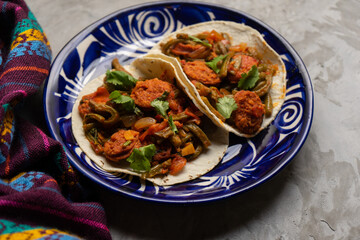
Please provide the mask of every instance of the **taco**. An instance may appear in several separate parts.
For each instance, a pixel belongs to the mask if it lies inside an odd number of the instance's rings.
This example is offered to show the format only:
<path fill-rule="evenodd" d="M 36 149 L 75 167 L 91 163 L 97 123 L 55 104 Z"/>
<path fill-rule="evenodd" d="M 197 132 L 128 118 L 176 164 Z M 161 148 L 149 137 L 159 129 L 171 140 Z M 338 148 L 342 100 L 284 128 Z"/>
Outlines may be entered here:
<path fill-rule="evenodd" d="M 194 179 L 210 171 L 220 162 L 228 146 L 228 133 L 222 129 L 215 126 L 198 108 L 193 96 L 187 97 L 186 88 L 179 78 L 173 66 L 169 63 L 161 59 L 146 58 L 138 58 L 131 65 L 124 68 L 118 64 L 117 60 L 113 61 L 113 70 L 109 70 L 103 75 L 86 84 L 74 105 L 72 113 L 72 128 L 74 137 L 82 150 L 90 159 L 103 169 L 109 172 L 122 173 L 138 176 L 159 185 L 171 185 Z"/>
<path fill-rule="evenodd" d="M 286 87 L 286 73 L 285 66 L 281 58 L 265 41 L 259 32 L 243 24 L 224 21 L 212 21 L 189 26 L 172 33 L 159 42 L 149 53 L 149 57 L 161 58 L 172 63 L 175 67 L 188 90 L 196 99 L 202 110 L 206 109 L 205 113 L 217 125 L 241 137 L 253 137 L 270 124 L 275 118 L 284 102 Z"/>

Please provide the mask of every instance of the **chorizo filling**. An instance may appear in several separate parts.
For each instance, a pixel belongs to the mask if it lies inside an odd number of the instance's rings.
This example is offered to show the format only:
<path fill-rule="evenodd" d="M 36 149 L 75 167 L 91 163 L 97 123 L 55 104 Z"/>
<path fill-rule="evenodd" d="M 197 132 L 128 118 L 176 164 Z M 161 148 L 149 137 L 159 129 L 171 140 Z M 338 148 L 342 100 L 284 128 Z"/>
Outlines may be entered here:
<path fill-rule="evenodd" d="M 83 128 L 86 136 L 96 154 L 101 155 L 113 162 L 127 161 L 131 169 L 142 174 L 144 178 L 167 174 L 176 175 L 185 167 L 188 161 L 194 161 L 211 143 L 206 135 L 202 130 L 202 114 L 180 89 L 174 83 L 173 79 L 162 80 L 157 78 L 151 79 L 135 79 L 119 65 L 118 60 L 113 60 L 113 71 L 108 71 L 102 85 L 93 93 L 83 96 L 79 105 L 78 110 L 83 122 Z"/>
<path fill-rule="evenodd" d="M 251 135 L 257 132 L 260 128 L 264 118 L 272 115 L 272 109 L 270 89 L 272 84 L 272 78 L 278 70 L 278 66 L 267 61 L 264 61 L 260 53 L 254 47 L 248 47 L 246 43 L 241 43 L 237 45 L 232 45 L 230 36 L 226 33 L 221 33 L 213 30 L 200 33 L 196 35 L 190 35 L 183 33 L 177 34 L 175 38 L 162 45 L 162 52 L 169 56 L 175 57 L 180 60 L 184 72 L 195 87 L 200 95 L 202 100 L 219 119 L 237 128 L 240 132 Z"/>

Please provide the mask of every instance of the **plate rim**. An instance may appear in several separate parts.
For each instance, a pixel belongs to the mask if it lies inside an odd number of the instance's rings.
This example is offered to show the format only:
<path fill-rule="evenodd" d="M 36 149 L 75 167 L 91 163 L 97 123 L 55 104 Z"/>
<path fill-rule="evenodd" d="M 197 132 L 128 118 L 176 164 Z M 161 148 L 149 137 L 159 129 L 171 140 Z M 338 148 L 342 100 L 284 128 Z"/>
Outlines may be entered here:
<path fill-rule="evenodd" d="M 49 81 L 54 74 L 53 69 L 61 68 L 61 63 L 65 61 L 67 55 L 72 51 L 72 47 L 80 42 L 98 26 L 112 18 L 120 14 L 133 10 L 150 6 L 155 6 L 181 4 L 185 4 L 198 6 L 198 5 L 212 8 L 216 8 L 242 15 L 260 25 L 270 32 L 285 45 L 286 49 L 290 52 L 303 78 L 304 90 L 306 97 L 306 101 L 304 105 L 304 118 L 301 129 L 298 134 L 291 148 L 284 157 L 285 161 L 282 161 L 279 165 L 274 168 L 261 179 L 239 190 L 218 196 L 214 196 L 208 198 L 193 200 L 156 199 L 150 197 L 137 195 L 132 193 L 119 191 L 119 189 L 105 181 L 93 172 L 86 168 L 78 162 L 73 161 L 71 152 L 65 147 L 64 150 L 71 165 L 75 167 L 79 172 L 100 186 L 118 194 L 138 200 L 143 200 L 160 203 L 179 204 L 191 204 L 196 203 L 211 202 L 228 198 L 248 191 L 268 181 L 274 177 L 290 163 L 298 153 L 304 144 L 309 134 L 312 125 L 314 110 L 314 97 L 313 88 L 310 76 L 302 59 L 292 45 L 279 33 L 269 25 L 257 18 L 243 11 L 212 3 L 193 1 L 178 1 L 157 1 L 134 5 L 129 7 L 117 10 L 95 21 L 81 30 L 74 36 L 62 47 L 53 61 L 49 70 L 49 74 L 44 83 L 43 96 L 43 109 L 47 127 L 53 139 L 58 140 L 64 147 L 65 143 L 55 133 L 58 129 L 54 128 L 49 119 L 47 110 L 48 106 L 46 103 Z"/>

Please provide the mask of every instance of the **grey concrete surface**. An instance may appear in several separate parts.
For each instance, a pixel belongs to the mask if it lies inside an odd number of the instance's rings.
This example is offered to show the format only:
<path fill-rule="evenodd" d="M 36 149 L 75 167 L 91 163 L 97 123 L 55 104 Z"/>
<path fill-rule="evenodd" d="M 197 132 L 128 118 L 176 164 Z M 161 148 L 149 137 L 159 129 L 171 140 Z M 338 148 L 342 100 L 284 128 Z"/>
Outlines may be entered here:
<path fill-rule="evenodd" d="M 321 0 L 317 1 L 305 0 L 296 1 L 286 0 L 259 1 L 243 0 L 228 0 L 208 1 L 246 12 L 268 24 L 288 40 L 303 59 L 312 79 L 315 96 L 315 110 L 312 128 L 307 140 L 298 154 L 288 166 L 270 181 L 246 193 L 222 201 L 191 206 L 176 206 L 144 202 L 113 194 L 95 186 L 91 186 L 104 204 L 107 215 L 109 228 L 114 239 L 360 239 L 360 143 L 359 139 L 360 131 L 360 0 Z M 146 2 L 139 0 L 124 1 L 118 0 L 29 0 L 28 3 L 47 35 L 55 56 L 70 39 L 89 24 L 116 10 Z M 42 106 L 40 93 L 31 104 Z M 45 127 L 40 119 L 36 124 Z M 37 121 L 30 116 L 30 120 Z"/>

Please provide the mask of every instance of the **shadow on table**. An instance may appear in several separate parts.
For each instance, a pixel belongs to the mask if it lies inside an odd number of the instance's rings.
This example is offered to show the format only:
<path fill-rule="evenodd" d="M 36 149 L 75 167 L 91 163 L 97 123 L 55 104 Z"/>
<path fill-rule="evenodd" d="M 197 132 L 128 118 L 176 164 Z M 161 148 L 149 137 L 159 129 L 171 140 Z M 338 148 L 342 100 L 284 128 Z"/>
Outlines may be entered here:
<path fill-rule="evenodd" d="M 275 202 L 292 176 L 291 172 L 294 164 L 290 164 L 276 176 L 270 180 L 254 189 L 239 195 L 226 199 L 213 202 L 190 205 L 175 205 L 147 202 L 126 197 L 101 189 L 97 189 L 107 214 L 108 224 L 114 239 L 120 237 L 140 239 L 142 238 L 161 239 L 199 239 L 220 237 L 230 233 L 240 228 L 246 228 L 246 225 L 259 218 L 260 214 L 265 214 L 267 209 Z"/>

